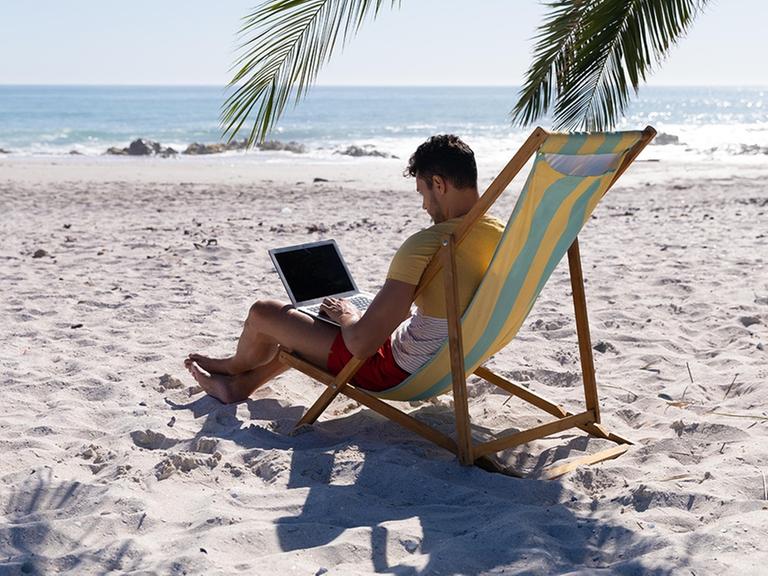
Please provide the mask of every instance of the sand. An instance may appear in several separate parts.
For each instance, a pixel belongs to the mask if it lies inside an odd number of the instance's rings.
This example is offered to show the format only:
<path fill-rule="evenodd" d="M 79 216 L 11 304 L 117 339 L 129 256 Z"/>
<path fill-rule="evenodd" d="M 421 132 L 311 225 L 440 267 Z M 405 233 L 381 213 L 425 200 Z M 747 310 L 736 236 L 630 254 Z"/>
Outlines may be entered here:
<path fill-rule="evenodd" d="M 722 163 L 638 162 L 601 204 L 580 236 L 604 425 L 637 443 L 624 456 L 548 481 L 537 478 L 548 463 L 603 448 L 602 442 L 569 432 L 497 456 L 530 478 L 520 479 L 460 466 L 453 456 L 347 399 L 337 400 L 316 425 L 294 436 L 293 425 L 323 388 L 295 371 L 286 373 L 241 404 L 226 406 L 198 392 L 181 362 L 189 351 L 230 354 L 249 306 L 258 296 L 285 297 L 265 249 L 329 236 L 337 239 L 362 289 L 380 288 L 388 261 L 404 236 L 429 224 L 410 182 L 400 177 L 401 161 L 385 160 L 299 165 L 194 161 L 4 158 L 0 163 L 1 300 L 0 317 L 0 574 L 467 574 L 763 574 L 768 557 L 768 410 L 765 403 L 768 374 L 768 167 Z M 559 266 L 512 345 L 490 363 L 509 378 L 577 410 L 584 405 L 566 265 Z M 477 436 L 531 426 L 547 418 L 484 383 L 470 382 L 471 414 Z M 446 430 L 451 430 L 451 402 L 446 398 L 401 407 Z M 497 211 L 508 214 L 520 183 L 515 182 Z M 481 166 L 484 184 L 500 166 Z"/>

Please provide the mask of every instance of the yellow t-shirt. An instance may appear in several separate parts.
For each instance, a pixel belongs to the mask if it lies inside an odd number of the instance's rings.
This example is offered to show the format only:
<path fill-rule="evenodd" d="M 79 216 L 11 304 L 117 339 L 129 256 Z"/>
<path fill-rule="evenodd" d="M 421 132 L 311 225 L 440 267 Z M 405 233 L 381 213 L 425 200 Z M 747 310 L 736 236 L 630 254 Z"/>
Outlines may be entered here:
<path fill-rule="evenodd" d="M 467 236 L 458 247 L 456 257 L 459 302 L 462 313 L 466 309 L 480 282 L 491 260 L 504 229 L 503 223 L 494 217 L 485 215 L 474 224 Z M 425 268 L 434 254 L 438 250 L 445 235 L 453 232 L 463 218 L 459 217 L 436 224 L 409 237 L 397 251 L 390 265 L 387 278 L 417 285 Z M 436 275 L 414 302 L 422 314 L 434 318 L 447 318 L 443 277 L 442 271 Z"/>

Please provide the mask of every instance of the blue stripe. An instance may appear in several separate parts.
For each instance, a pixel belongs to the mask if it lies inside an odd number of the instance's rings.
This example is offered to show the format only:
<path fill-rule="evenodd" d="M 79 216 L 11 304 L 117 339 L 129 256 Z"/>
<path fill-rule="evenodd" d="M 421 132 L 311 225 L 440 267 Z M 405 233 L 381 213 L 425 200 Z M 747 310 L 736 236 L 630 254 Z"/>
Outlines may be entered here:
<path fill-rule="evenodd" d="M 576 155 L 586 140 L 588 136 L 587 134 L 580 133 L 570 135 L 567 142 L 557 153 L 564 154 Z"/>
<path fill-rule="evenodd" d="M 613 153 L 615 149 L 619 144 L 626 133 L 618 132 L 614 132 L 610 133 L 606 133 L 604 142 L 598 149 L 595 153 L 597 154 L 606 153 Z M 623 152 L 623 150 L 619 150 L 621 151 L 616 152 Z"/>

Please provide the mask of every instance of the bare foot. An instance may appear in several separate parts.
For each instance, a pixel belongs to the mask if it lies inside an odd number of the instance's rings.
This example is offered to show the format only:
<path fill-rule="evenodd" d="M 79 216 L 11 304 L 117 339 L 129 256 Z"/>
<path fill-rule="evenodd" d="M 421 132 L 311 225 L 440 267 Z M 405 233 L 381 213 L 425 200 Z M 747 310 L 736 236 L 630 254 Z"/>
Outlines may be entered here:
<path fill-rule="evenodd" d="M 212 358 L 196 353 L 190 353 L 188 359 L 190 361 L 196 363 L 205 371 L 212 374 L 229 375 L 234 375 L 231 366 L 232 357 L 226 358 Z M 185 360 L 185 367 L 187 363 Z"/>
<path fill-rule="evenodd" d="M 228 375 L 222 374 L 210 373 L 203 369 L 194 361 L 190 358 L 185 360 L 185 366 L 205 392 L 209 395 L 226 404 L 239 401 L 233 397 L 231 389 L 233 377 Z"/>

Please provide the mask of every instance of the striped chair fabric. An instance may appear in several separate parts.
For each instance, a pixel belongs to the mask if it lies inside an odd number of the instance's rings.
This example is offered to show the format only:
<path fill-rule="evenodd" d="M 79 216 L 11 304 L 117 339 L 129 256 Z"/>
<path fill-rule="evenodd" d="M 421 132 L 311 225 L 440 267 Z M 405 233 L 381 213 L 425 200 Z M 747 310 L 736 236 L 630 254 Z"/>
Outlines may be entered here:
<path fill-rule="evenodd" d="M 522 325 L 546 282 L 611 184 L 626 154 L 644 135 L 639 131 L 594 134 L 549 134 L 537 151 L 531 171 L 508 222 L 491 263 L 476 293 L 461 319 L 465 370 L 468 375 L 512 340 Z M 374 395 L 384 399 L 406 401 L 430 398 L 451 390 L 451 369 L 447 341 L 432 359 L 398 386 Z"/>

